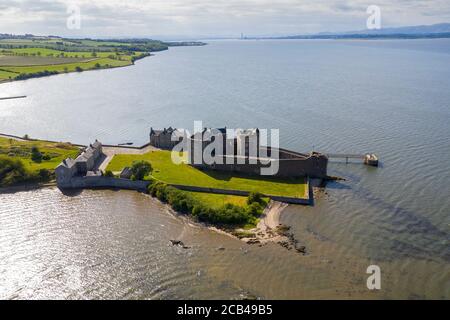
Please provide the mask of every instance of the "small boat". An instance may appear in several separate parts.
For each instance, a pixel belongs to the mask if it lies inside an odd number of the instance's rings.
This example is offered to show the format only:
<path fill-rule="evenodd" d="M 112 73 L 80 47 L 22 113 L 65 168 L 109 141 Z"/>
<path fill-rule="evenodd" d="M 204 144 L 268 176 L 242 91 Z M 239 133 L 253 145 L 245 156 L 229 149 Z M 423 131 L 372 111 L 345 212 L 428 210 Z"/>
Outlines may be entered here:
<path fill-rule="evenodd" d="M 133 142 L 128 142 L 126 143 L 120 143 L 117 145 L 121 146 L 128 145 L 133 145 Z"/>
<path fill-rule="evenodd" d="M 374 154 L 366 154 L 364 158 L 364 164 L 377 167 L 378 165 L 378 157 Z"/>

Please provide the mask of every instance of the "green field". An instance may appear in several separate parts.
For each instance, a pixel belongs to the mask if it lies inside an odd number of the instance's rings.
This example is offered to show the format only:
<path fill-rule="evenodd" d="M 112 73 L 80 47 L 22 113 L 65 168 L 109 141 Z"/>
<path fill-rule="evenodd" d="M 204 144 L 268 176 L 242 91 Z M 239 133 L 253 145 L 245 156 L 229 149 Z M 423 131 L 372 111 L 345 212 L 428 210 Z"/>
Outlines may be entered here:
<path fill-rule="evenodd" d="M 77 66 L 84 70 L 88 70 L 95 69 L 97 64 L 102 68 L 124 66 L 132 64 L 130 61 L 121 61 L 104 58 L 100 58 L 86 62 L 73 63 L 59 64 L 49 65 L 27 66 L 20 66 L 8 67 L 0 66 L 0 68 L 7 71 L 14 72 L 17 74 L 24 73 L 33 73 L 43 71 L 45 70 L 50 71 L 56 71 L 61 73 L 66 72 L 71 72 L 76 71 Z"/>
<path fill-rule="evenodd" d="M 1 70 L 0 71 L 0 81 L 5 80 L 11 78 L 15 78 L 13 77 L 17 76 L 17 74 L 12 72 Z"/>
<path fill-rule="evenodd" d="M 135 40 L 131 39 L 113 40 L 114 41 L 106 40 L 80 39 L 67 39 L 56 37 L 44 37 L 30 36 L 24 37 L 19 36 L 16 38 L 12 37 L 0 38 L 0 48 L 36 48 L 51 49 L 69 51 L 90 51 L 94 49 L 98 51 L 104 51 L 109 52 L 117 49 L 121 51 L 126 51 L 126 50 L 150 52 L 165 50 L 168 48 L 168 44 L 157 40 L 145 39 Z M 140 47 L 143 50 L 139 50 Z"/>
<path fill-rule="evenodd" d="M 248 197 L 217 194 L 206 193 L 194 192 L 186 192 L 196 199 L 200 200 L 203 203 L 211 207 L 215 208 L 219 208 L 224 205 L 229 203 L 235 205 L 244 207 L 248 204 L 246 202 Z"/>
<path fill-rule="evenodd" d="M 129 166 L 135 161 L 140 160 L 145 160 L 151 163 L 153 170 L 152 177 L 169 184 L 178 184 L 225 189 L 230 189 L 254 192 L 259 192 L 268 195 L 288 196 L 302 198 L 307 196 L 306 180 L 302 178 L 283 179 L 270 177 L 239 175 L 232 173 L 213 171 L 202 171 L 185 164 L 176 165 L 172 162 L 170 151 L 155 151 L 142 155 L 116 155 L 109 164 L 107 169 L 116 172 L 121 171 L 124 167 Z"/>
<path fill-rule="evenodd" d="M 37 65 L 35 66 L 46 65 L 62 64 L 71 63 L 76 63 L 88 61 L 89 59 L 85 58 L 65 57 L 31 56 L 9 55 L 0 55 L 0 65 L 7 68 L 17 66 L 30 66 Z"/>
<path fill-rule="evenodd" d="M 95 51 L 95 56 L 92 51 L 64 51 L 52 49 L 44 48 L 39 48 L 35 47 L 33 48 L 22 48 L 4 49 L 0 49 L 0 53 L 9 53 L 17 55 L 26 55 L 31 56 L 33 55 L 41 57 L 52 57 L 63 56 L 67 58 L 85 58 L 89 59 L 96 58 L 105 58 L 111 56 L 117 56 L 122 59 L 130 61 L 132 53 L 116 51 L 101 52 Z M 135 52 L 135 55 L 142 53 L 143 52 Z"/>
<path fill-rule="evenodd" d="M 7 156 L 13 159 L 20 159 L 24 164 L 26 169 L 32 172 L 41 169 L 48 169 L 53 171 L 60 162 L 69 157 L 75 158 L 79 152 L 78 148 L 67 143 L 54 143 L 42 141 L 20 141 L 8 138 L 0 137 L 0 155 Z M 51 158 L 48 160 L 43 160 L 39 163 L 31 160 L 31 147 L 36 146 L 43 155 L 47 155 Z"/>
<path fill-rule="evenodd" d="M 33 74 L 39 72 L 46 71 L 62 73 L 77 71 L 77 67 L 86 70 L 127 66 L 133 64 L 132 59 L 133 55 L 117 54 L 110 52 L 102 52 L 96 53 L 96 57 L 93 57 L 91 52 L 64 52 L 55 50 L 31 48 L 29 49 L 17 49 L 11 54 L 0 52 L 0 80 L 14 79 L 21 74 Z M 22 56 L 24 51 L 33 52 L 34 56 Z M 41 52 L 40 56 L 36 56 L 36 52 Z M 115 58 L 107 58 L 112 55 Z M 138 51 L 137 55 L 142 54 Z M 47 56 L 53 54 L 54 56 Z"/>

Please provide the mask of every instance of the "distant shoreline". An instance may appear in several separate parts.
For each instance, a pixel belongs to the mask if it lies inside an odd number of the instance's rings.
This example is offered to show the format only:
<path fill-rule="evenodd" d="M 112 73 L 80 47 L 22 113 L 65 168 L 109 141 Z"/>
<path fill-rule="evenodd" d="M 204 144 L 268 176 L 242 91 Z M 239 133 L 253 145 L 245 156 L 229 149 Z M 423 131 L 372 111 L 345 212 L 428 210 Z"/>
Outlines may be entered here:
<path fill-rule="evenodd" d="M 438 33 L 436 34 L 391 34 L 387 35 L 375 34 L 358 34 L 336 35 L 313 35 L 309 36 L 305 35 L 292 36 L 274 37 L 247 37 L 241 40 L 404 40 L 427 39 L 450 39 L 450 33 Z"/>

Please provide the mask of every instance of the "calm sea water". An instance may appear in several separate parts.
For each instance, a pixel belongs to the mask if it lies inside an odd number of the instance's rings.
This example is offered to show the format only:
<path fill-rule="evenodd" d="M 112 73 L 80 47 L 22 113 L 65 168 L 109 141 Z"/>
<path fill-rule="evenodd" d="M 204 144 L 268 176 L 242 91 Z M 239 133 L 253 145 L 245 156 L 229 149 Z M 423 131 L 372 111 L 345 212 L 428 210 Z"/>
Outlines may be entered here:
<path fill-rule="evenodd" d="M 450 40 L 356 41 L 316 41 L 216 41 L 204 47 L 175 48 L 137 62 L 133 67 L 63 75 L 0 85 L 0 96 L 27 94 L 27 99 L 0 101 L 0 132 L 59 140 L 87 143 L 96 138 L 108 143 L 132 142 L 142 144 L 148 140 L 149 127 L 173 126 L 191 128 L 195 119 L 209 126 L 280 128 L 282 146 L 302 151 L 345 152 L 353 153 L 376 152 L 383 159 L 381 168 L 370 168 L 359 164 L 329 163 L 329 173 L 347 178 L 345 182 L 329 184 L 326 193 L 311 207 L 290 206 L 282 215 L 282 222 L 291 225 L 296 236 L 308 249 L 308 256 L 296 255 L 276 245 L 250 247 L 226 236 L 192 226 L 172 216 L 160 205 L 145 196 L 129 192 L 87 191 L 75 196 L 64 196 L 56 189 L 0 194 L 0 297 L 7 298 L 192 298 L 235 298 L 245 291 L 264 298 L 322 298 L 333 297 L 394 298 L 450 298 L 450 125 Z M 365 288 L 366 268 L 371 264 L 380 265 L 382 273 L 382 290 L 374 293 Z M 179 237 L 193 247 L 186 251 L 168 246 L 168 238 Z"/>

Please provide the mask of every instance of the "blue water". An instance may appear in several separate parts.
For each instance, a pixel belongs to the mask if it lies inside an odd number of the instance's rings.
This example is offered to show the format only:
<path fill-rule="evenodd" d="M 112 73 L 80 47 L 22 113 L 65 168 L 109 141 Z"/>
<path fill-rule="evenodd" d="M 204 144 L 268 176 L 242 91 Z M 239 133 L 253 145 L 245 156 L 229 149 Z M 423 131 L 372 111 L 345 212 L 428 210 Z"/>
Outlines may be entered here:
<path fill-rule="evenodd" d="M 450 39 L 438 40 L 338 41 L 333 40 L 253 41 L 214 41 L 203 47 L 186 47 L 174 48 L 137 62 L 135 66 L 123 68 L 61 75 L 0 85 L 0 96 L 27 94 L 27 99 L 0 101 L 0 132 L 57 140 L 87 143 L 96 138 L 106 143 L 133 142 L 138 145 L 147 142 L 150 125 L 156 128 L 171 126 L 192 129 L 194 120 L 201 120 L 208 126 L 279 128 L 282 146 L 301 151 L 315 150 L 332 153 L 355 153 L 376 152 L 382 159 L 380 168 L 370 168 L 358 164 L 330 163 L 328 173 L 346 178 L 345 182 L 328 184 L 327 194 L 320 196 L 313 208 L 291 206 L 282 216 L 283 222 L 291 225 L 295 233 L 316 256 L 331 255 L 335 261 L 349 261 L 356 256 L 378 265 L 385 270 L 387 297 L 450 297 L 450 169 Z"/>

